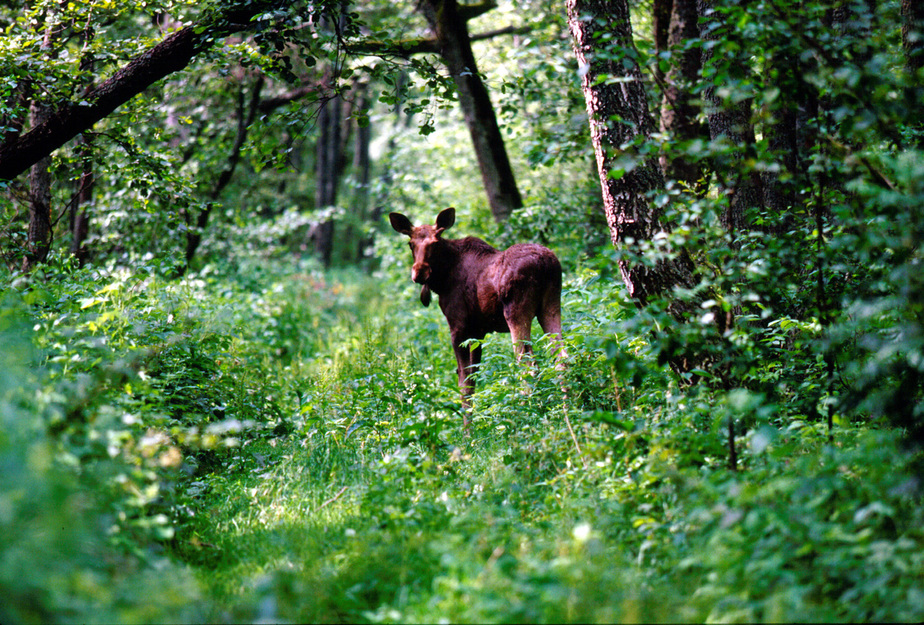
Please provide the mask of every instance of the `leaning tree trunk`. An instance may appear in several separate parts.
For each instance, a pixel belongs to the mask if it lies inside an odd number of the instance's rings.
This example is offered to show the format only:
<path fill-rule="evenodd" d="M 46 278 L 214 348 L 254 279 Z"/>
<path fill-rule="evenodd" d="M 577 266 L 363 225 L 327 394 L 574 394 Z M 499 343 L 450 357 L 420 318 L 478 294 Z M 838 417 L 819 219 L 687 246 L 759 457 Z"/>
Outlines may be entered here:
<path fill-rule="evenodd" d="M 620 272 L 630 294 L 641 307 L 653 298 L 666 295 L 675 287 L 692 288 L 695 284 L 690 261 L 685 254 L 673 255 L 652 265 L 642 262 L 643 248 L 669 227 L 649 200 L 648 193 L 664 186 L 663 176 L 655 157 L 642 157 L 632 170 L 616 176 L 621 146 L 632 143 L 639 135 L 650 136 L 654 130 L 639 67 L 634 63 L 597 53 L 605 35 L 614 37 L 613 46 L 632 47 L 632 37 L 627 0 L 568 0 L 567 9 L 574 50 L 583 75 L 582 81 L 606 216 L 612 241 L 616 247 L 630 252 L 629 257 L 619 261 Z M 675 299 L 667 307 L 675 317 L 682 318 L 690 310 L 687 304 Z"/>
<path fill-rule="evenodd" d="M 477 68 L 465 17 L 461 15 L 456 0 L 418 0 L 417 7 L 426 18 L 435 35 L 442 59 L 457 85 L 463 115 L 472 139 L 482 178 L 493 216 L 498 221 L 506 220 L 513 211 L 522 207 L 522 201 L 490 98 Z"/>

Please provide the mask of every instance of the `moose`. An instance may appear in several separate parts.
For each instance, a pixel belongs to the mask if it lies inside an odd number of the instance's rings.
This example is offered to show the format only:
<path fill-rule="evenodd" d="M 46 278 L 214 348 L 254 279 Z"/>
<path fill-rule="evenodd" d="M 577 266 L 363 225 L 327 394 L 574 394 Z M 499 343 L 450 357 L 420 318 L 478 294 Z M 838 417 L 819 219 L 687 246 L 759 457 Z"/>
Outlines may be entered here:
<path fill-rule="evenodd" d="M 537 318 L 543 331 L 561 340 L 561 305 L 562 267 L 554 252 L 538 244 L 516 244 L 501 252 L 479 238 L 447 239 L 441 235 L 455 223 L 455 209 L 450 207 L 438 213 L 435 225 L 414 226 L 405 215 L 393 212 L 388 216 L 394 230 L 409 237 L 409 244 L 413 258 L 411 277 L 414 282 L 421 285 L 420 300 L 425 307 L 430 304 L 432 291 L 439 295 L 439 305 L 449 325 L 451 340 L 457 362 L 458 381 L 465 406 L 475 386 L 471 377 L 481 362 L 481 347 L 464 345 L 470 339 L 482 340 L 489 332 L 510 333 L 518 359 L 531 351 L 530 337 L 533 318 Z M 468 425 L 467 413 L 463 413 L 463 424 Z"/>

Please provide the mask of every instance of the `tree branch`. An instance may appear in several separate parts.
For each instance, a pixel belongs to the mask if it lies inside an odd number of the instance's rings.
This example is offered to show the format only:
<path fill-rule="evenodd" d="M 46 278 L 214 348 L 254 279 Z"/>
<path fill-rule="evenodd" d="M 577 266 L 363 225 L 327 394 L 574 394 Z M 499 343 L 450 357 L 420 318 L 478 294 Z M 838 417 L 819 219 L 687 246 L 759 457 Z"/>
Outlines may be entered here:
<path fill-rule="evenodd" d="M 436 40 L 431 38 L 419 38 L 396 41 L 385 41 L 369 39 L 354 43 L 347 44 L 347 52 L 355 54 L 367 54 L 379 56 L 396 56 L 406 58 L 412 55 L 426 53 L 438 53 L 439 51 Z"/>
<path fill-rule="evenodd" d="M 284 105 L 308 96 L 319 91 L 321 85 L 315 84 L 302 86 L 281 95 L 266 98 L 260 101 L 258 105 L 258 109 L 261 114 L 267 114 Z"/>
<path fill-rule="evenodd" d="M 44 123 L 39 124 L 13 141 L 0 146 L 0 180 L 9 180 L 16 177 L 32 165 L 113 112 L 119 106 L 162 78 L 187 66 L 194 56 L 207 46 L 205 38 L 190 26 L 174 33 L 159 44 L 137 57 L 106 81 L 93 90 L 80 102 L 68 102 L 54 111 Z"/>
<path fill-rule="evenodd" d="M 265 0 L 233 8 L 203 24 L 185 27 L 171 34 L 158 44 L 136 57 L 114 75 L 87 94 L 82 101 L 64 103 L 51 113 L 46 121 L 33 127 L 30 131 L 0 146 L 0 181 L 14 179 L 32 165 L 112 113 L 120 106 L 166 76 L 184 69 L 198 54 L 214 45 L 217 40 L 235 32 L 239 32 L 252 26 L 251 21 L 255 16 L 285 1 Z"/>
<path fill-rule="evenodd" d="M 405 58 L 415 54 L 429 53 L 440 54 L 438 41 L 434 38 L 419 38 L 388 42 L 377 40 L 367 40 L 347 45 L 347 51 L 356 54 L 368 54 L 380 56 L 397 56 Z M 513 34 L 525 34 L 532 31 L 532 27 L 528 26 L 516 27 L 511 25 L 506 27 L 469 36 L 471 41 L 479 41 L 488 40 L 496 37 Z"/>
<path fill-rule="evenodd" d="M 458 6 L 458 17 L 467 22 L 480 16 L 496 8 L 497 4 L 495 0 L 486 0 L 477 4 L 470 5 L 460 4 Z"/>

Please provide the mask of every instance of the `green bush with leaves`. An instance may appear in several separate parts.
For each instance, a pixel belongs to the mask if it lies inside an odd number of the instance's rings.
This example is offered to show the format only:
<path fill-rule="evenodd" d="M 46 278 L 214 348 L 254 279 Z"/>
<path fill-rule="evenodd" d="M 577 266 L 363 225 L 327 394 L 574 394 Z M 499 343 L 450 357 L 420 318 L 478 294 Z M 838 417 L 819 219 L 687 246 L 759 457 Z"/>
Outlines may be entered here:
<path fill-rule="evenodd" d="M 272 112 L 260 97 L 298 95 L 267 77 L 311 79 L 326 61 L 317 41 L 296 37 L 288 20 L 210 52 L 158 95 L 143 93 L 93 129 L 97 166 L 89 260 L 65 260 L 63 236 L 31 274 L 5 269 L 0 282 L 0 531 L 0 620 L 14 622 L 289 621 L 304 622 L 920 621 L 924 618 L 921 483 L 922 288 L 919 268 L 922 218 L 921 75 L 908 67 L 900 42 L 901 4 L 839 3 L 719 3 L 701 22 L 707 30 L 669 50 L 597 42 L 601 56 L 647 68 L 646 86 L 661 85 L 676 56 L 693 50 L 713 59 L 684 89 L 712 106 L 747 106 L 754 140 L 674 138 L 668 131 L 619 146 L 620 176 L 656 154 L 697 164 L 699 180 L 668 180 L 647 198 L 671 227 L 631 253 L 612 247 L 600 200 L 563 11 L 533 2 L 504 3 L 519 41 L 481 40 L 479 61 L 498 108 L 525 205 L 502 224 L 494 223 L 479 185 L 469 135 L 456 118 L 454 82 L 428 57 L 340 62 L 343 80 L 361 75 L 384 84 L 377 104 L 362 107 L 363 90 L 341 90 L 358 120 L 374 128 L 378 169 L 344 183 L 336 206 L 314 206 L 318 93 Z M 470 409 L 461 404 L 447 330 L 438 307 L 421 308 L 404 245 L 375 214 L 397 209 L 423 222 L 449 204 L 459 209 L 459 236 L 475 233 L 500 247 L 530 239 L 554 248 L 565 265 L 563 363 L 549 338 L 534 331 L 534 355 L 518 361 L 506 335 L 488 335 Z M 85 87 L 75 37 L 56 55 L 38 54 L 46 14 L 89 24 L 91 8 L 103 8 L 113 39 L 81 40 L 105 68 L 115 68 L 148 45 L 146 6 L 116 16 L 108 4 L 44 2 L 0 21 L 8 36 L 0 48 L 0 121 L 6 138 L 27 112 L 17 82 L 30 75 L 49 97 L 62 98 Z M 680 250 L 689 256 L 699 284 L 638 305 L 624 289 L 619 264 L 624 259 L 651 266 Z M 25 186 L 2 183 L 4 266 L 20 266 L 25 247 Z M 395 20 L 395 4 L 375 1 L 345 16 L 343 37 L 358 37 L 361 18 L 382 38 L 405 38 L 421 20 Z M 73 145 L 56 153 L 52 201 L 62 223 L 74 210 L 71 185 L 91 156 Z M 360 257 L 355 267 L 326 268 L 305 258 L 313 226 L 330 217 L 337 223 L 337 263 Z M 767 199 L 742 210 L 744 228 L 729 230 L 735 186 L 758 180 L 787 202 L 780 208 Z M 795 111 L 799 160 L 778 143 L 781 122 Z M 204 237 L 194 264 L 181 261 L 191 234 Z M 158 12 L 192 16 L 196 6 L 166 2 Z M 697 302 L 681 319 L 664 311 L 675 302 Z M 284 37 L 311 59 L 292 66 Z M 692 354 L 699 366 L 679 371 L 670 365 Z M 195 223 L 204 210 L 213 212 L 204 232 Z M 246 122 L 247 97 L 261 114 Z M 237 173 L 218 185 L 233 160 Z"/>

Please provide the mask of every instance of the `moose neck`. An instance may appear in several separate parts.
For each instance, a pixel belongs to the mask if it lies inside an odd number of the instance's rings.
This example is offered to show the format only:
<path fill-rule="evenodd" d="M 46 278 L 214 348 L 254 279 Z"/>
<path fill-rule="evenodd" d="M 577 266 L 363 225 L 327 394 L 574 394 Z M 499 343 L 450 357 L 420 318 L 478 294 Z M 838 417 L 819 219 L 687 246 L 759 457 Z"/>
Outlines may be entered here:
<path fill-rule="evenodd" d="M 431 257 L 430 261 L 431 269 L 431 275 L 427 285 L 432 291 L 440 295 L 450 292 L 454 289 L 461 288 L 464 283 L 476 280 L 483 266 L 498 253 L 497 249 L 477 237 L 467 237 L 462 239 L 441 239 L 439 247 Z"/>
<path fill-rule="evenodd" d="M 435 293 L 442 294 L 448 291 L 456 280 L 455 273 L 460 265 L 461 255 L 457 239 L 440 239 L 430 259 L 430 265 L 431 273 L 426 285 Z"/>

